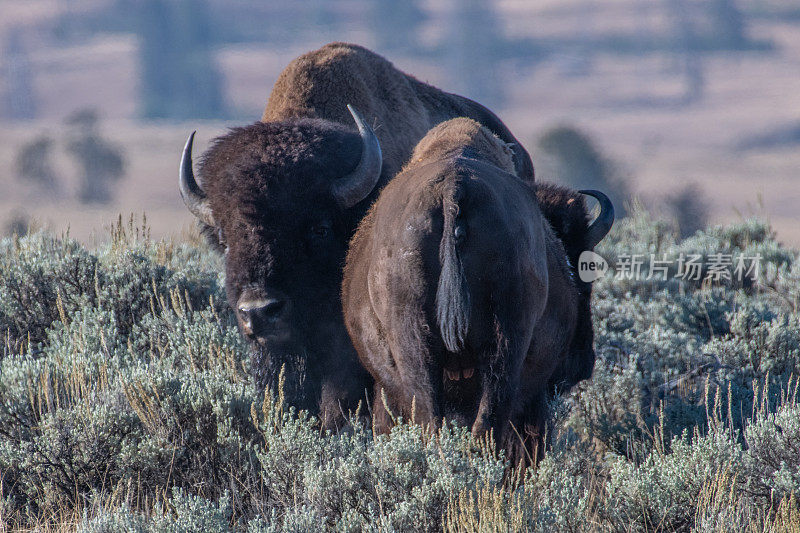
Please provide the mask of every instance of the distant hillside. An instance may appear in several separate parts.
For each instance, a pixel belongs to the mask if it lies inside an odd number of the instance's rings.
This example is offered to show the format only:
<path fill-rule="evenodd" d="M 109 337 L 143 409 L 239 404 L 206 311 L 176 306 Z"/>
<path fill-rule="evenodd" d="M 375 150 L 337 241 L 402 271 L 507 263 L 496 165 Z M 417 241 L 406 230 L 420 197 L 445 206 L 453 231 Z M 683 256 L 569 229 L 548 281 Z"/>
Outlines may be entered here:
<path fill-rule="evenodd" d="M 445 89 L 473 95 L 490 104 L 533 153 L 539 179 L 558 179 L 536 145 L 543 133 L 557 125 L 573 126 L 587 133 L 629 178 L 631 191 L 655 207 L 688 185 L 708 199 L 708 216 L 713 223 L 732 222 L 753 214 L 768 218 L 782 242 L 800 246 L 798 167 L 800 151 L 782 141 L 800 121 L 800 78 L 796 74 L 800 53 L 800 22 L 790 1 L 667 0 L 651 3 L 634 0 L 594 3 L 581 0 L 526 2 L 517 0 L 456 2 L 418 1 L 411 12 L 392 12 L 391 2 L 359 0 L 297 2 L 208 1 L 208 46 L 201 58 L 205 67 L 210 56 L 225 104 L 223 118 L 216 121 L 144 122 L 142 46 L 129 8 L 135 3 L 115 0 L 5 0 L 0 8 L 0 68 L 19 73 L 19 64 L 27 64 L 34 120 L 0 119 L 0 229 L 23 214 L 60 232 L 70 226 L 75 237 L 91 243 L 91 231 L 120 212 L 148 212 L 156 235 L 163 236 L 191 221 L 178 199 L 174 173 L 187 132 L 198 129 L 198 151 L 228 126 L 257 120 L 277 75 L 291 59 L 330 40 L 352 40 L 378 49 L 402 68 Z M 87 207 L 76 200 L 77 180 L 74 164 L 63 152 L 66 117 L 85 107 L 97 110 L 108 138 L 126 148 L 127 176 L 108 205 Z M 44 134 L 51 136 L 63 195 L 56 199 L 22 183 L 16 174 L 15 159 L 26 143 Z M 407 39 L 380 39 L 387 18 L 410 27 Z M 483 32 L 481 41 L 458 37 Z M 6 94 L 8 77 L 3 74 L 0 93 Z M 173 59 L 184 65 L 192 58 Z"/>

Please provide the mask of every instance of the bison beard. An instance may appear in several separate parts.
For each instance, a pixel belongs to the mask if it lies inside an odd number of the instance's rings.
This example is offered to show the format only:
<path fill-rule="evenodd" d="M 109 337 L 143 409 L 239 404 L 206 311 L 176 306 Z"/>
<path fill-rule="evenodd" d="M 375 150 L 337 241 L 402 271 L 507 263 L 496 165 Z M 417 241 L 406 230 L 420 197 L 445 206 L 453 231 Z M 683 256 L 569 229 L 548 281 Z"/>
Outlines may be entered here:
<path fill-rule="evenodd" d="M 293 405 L 299 409 L 310 409 L 316 407 L 312 391 L 308 390 L 307 370 L 305 358 L 301 355 L 292 355 L 288 352 L 271 354 L 265 345 L 254 343 L 251 355 L 251 363 L 253 367 L 253 375 L 258 390 L 268 390 L 273 394 L 281 394 L 293 400 Z M 280 387 L 280 390 L 273 388 L 276 384 Z"/>

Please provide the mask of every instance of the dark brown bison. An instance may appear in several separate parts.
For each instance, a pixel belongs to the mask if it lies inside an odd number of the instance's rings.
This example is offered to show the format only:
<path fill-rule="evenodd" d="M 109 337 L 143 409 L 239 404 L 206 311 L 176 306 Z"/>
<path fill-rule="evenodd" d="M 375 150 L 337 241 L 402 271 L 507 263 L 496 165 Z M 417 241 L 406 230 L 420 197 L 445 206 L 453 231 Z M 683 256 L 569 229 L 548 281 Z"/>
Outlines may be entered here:
<path fill-rule="evenodd" d="M 241 330 L 255 343 L 252 366 L 258 388 L 274 384 L 280 368 L 286 368 L 285 395 L 292 404 L 321 415 L 326 426 L 332 426 L 372 388 L 370 377 L 358 362 L 342 321 L 340 296 L 341 272 L 349 239 L 379 190 L 400 170 L 418 141 L 437 123 L 460 115 L 477 119 L 506 142 L 515 144 L 514 171 L 532 182 L 533 168 L 528 155 L 496 115 L 473 101 L 441 91 L 395 69 L 387 60 L 361 47 L 335 42 L 295 59 L 278 77 L 261 122 L 235 129 L 215 140 L 199 164 L 199 186 L 192 168 L 192 137 L 185 146 L 180 173 L 180 190 L 186 206 L 204 224 L 204 233 L 226 253 L 226 289 L 229 303 L 236 312 Z"/>
<path fill-rule="evenodd" d="M 421 422 L 437 424 L 444 418 L 470 425 L 475 435 L 491 430 L 519 460 L 526 448 L 531 453 L 540 453 L 548 399 L 556 382 L 565 387 L 582 373 L 573 362 L 586 354 L 573 352 L 582 299 L 564 247 L 539 208 L 534 185 L 517 178 L 509 146 L 472 119 L 457 118 L 438 125 L 419 143 L 408 166 L 386 186 L 358 229 L 350 245 L 344 272 L 342 296 L 345 322 L 360 359 L 376 381 L 376 427 L 385 429 L 389 421 L 384 408 Z M 586 227 L 584 211 L 582 231 L 597 241 L 609 230 L 613 215 L 606 210 L 592 226 Z M 609 207 L 603 194 L 592 190 Z M 529 441 L 522 447 L 520 437 Z"/>
<path fill-rule="evenodd" d="M 558 393 L 565 392 L 580 381 L 591 377 L 595 362 L 594 339 L 591 312 L 591 300 L 592 284 L 581 280 L 577 271 L 580 254 L 584 251 L 591 251 L 610 229 L 614 218 L 614 208 L 607 196 L 596 191 L 577 191 L 550 183 L 541 182 L 536 185 L 536 195 L 540 210 L 563 245 L 565 250 L 578 296 L 576 329 L 572 338 L 568 357 L 564 359 L 551 378 L 550 389 Z M 583 194 L 595 196 L 599 203 L 601 216 L 590 226 Z"/>

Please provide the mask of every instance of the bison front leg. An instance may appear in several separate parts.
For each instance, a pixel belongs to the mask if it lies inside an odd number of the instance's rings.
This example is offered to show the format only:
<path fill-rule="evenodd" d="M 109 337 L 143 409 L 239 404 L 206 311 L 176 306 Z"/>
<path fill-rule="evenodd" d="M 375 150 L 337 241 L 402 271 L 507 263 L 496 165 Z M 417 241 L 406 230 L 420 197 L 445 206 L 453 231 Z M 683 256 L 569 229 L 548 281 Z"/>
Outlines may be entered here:
<path fill-rule="evenodd" d="M 517 393 L 521 368 L 524 355 L 524 351 L 520 349 L 512 342 L 499 342 L 498 348 L 486 358 L 488 364 L 483 370 L 481 396 L 475 420 L 472 427 L 473 436 L 481 436 L 488 431 L 492 431 L 495 439 L 501 439 L 508 430 L 507 426 Z"/>
<path fill-rule="evenodd" d="M 504 422 L 508 420 L 511 402 L 508 394 L 510 386 L 508 379 L 497 379 L 490 377 L 483 380 L 483 388 L 476 417 L 471 429 L 472 434 L 477 437 L 483 436 L 487 432 L 491 430 L 495 438 L 499 437 L 504 428 Z"/>
<path fill-rule="evenodd" d="M 506 450 L 507 456 L 513 465 L 535 465 L 544 458 L 548 408 L 547 395 L 542 391 L 523 406 L 519 416 L 514 416 L 509 424 L 509 430 L 505 434 L 501 443 L 502 448 Z"/>
<path fill-rule="evenodd" d="M 372 413 L 373 430 L 377 433 L 388 433 L 400 418 L 407 422 L 412 422 L 426 426 L 438 426 L 440 422 L 430 391 L 422 387 L 412 388 L 403 391 L 384 388 L 381 384 L 376 383 Z"/>
<path fill-rule="evenodd" d="M 389 400 L 383 387 L 379 383 L 375 383 L 374 402 L 372 408 L 372 417 L 373 431 L 377 434 L 385 434 L 389 432 L 393 426 L 392 414 L 389 412 L 393 409 L 389 404 Z"/>

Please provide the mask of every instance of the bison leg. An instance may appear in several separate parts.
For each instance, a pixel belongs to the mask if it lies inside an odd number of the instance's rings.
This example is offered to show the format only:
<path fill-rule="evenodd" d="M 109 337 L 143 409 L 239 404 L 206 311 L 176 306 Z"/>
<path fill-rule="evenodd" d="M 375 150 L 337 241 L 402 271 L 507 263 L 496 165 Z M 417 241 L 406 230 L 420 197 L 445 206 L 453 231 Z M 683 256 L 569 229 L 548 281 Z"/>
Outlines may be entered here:
<path fill-rule="evenodd" d="M 490 430 L 494 431 L 495 438 L 501 438 L 506 431 L 506 427 L 512 410 L 512 405 L 517 395 L 520 374 L 525 352 L 517 347 L 517 343 L 506 339 L 502 336 L 498 336 L 498 348 L 487 358 L 489 363 L 483 372 L 482 381 L 482 393 L 476 418 L 472 427 L 472 435 L 479 436 Z"/>
<path fill-rule="evenodd" d="M 509 430 L 504 435 L 502 444 L 512 465 L 535 465 L 544 458 L 547 415 L 547 396 L 543 390 L 524 406 L 521 415 L 516 417 L 514 422 L 509 422 Z"/>
<path fill-rule="evenodd" d="M 389 432 L 393 426 L 392 416 L 387 409 L 388 396 L 387 398 L 385 391 L 380 384 L 376 383 L 375 388 L 374 400 L 372 408 L 372 415 L 373 431 L 377 434 L 385 434 Z M 385 397 L 387 402 L 383 402 Z M 390 410 L 392 406 L 388 406 Z"/>
<path fill-rule="evenodd" d="M 376 382 L 372 414 L 373 430 L 377 433 L 388 433 L 395 424 L 396 420 L 401 416 L 405 422 L 413 421 L 424 426 L 432 425 L 439 426 L 439 417 L 434 415 L 433 409 L 428 395 L 413 396 L 401 402 L 394 400 L 390 393 Z"/>
<path fill-rule="evenodd" d="M 491 377 L 483 381 L 483 390 L 480 401 L 476 418 L 471 429 L 473 435 L 477 437 L 481 436 L 491 429 L 497 438 L 504 428 L 503 422 L 508 420 L 508 415 L 510 411 L 510 400 L 508 392 L 512 388 L 508 379 L 495 379 Z"/>

